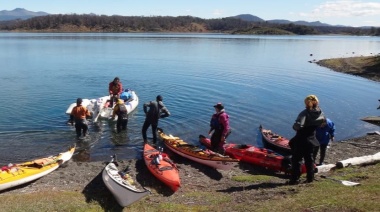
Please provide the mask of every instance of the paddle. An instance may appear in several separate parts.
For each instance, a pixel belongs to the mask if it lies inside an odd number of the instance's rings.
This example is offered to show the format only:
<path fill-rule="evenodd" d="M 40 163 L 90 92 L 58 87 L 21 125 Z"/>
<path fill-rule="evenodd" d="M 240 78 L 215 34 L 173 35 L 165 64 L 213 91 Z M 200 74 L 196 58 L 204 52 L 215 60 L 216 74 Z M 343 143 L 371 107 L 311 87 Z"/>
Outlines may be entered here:
<path fill-rule="evenodd" d="M 343 180 L 340 180 L 325 176 L 326 175 L 321 175 L 321 178 L 329 179 L 333 181 L 339 182 L 346 186 L 353 186 L 360 185 L 360 183 Z"/>

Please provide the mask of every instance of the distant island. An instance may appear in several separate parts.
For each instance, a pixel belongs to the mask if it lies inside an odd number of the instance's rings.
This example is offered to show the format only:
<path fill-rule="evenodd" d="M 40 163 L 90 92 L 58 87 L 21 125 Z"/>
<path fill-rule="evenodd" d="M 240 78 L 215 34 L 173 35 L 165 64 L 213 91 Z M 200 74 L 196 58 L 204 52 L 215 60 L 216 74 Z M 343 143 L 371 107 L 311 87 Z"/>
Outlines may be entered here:
<path fill-rule="evenodd" d="M 380 28 L 370 27 L 357 27 L 333 26 L 317 22 L 303 22 L 305 21 L 292 22 L 285 20 L 274 20 L 266 21 L 258 17 L 246 14 L 223 18 L 215 19 L 205 19 L 189 16 L 180 16 L 176 17 L 166 16 L 153 16 L 149 17 L 139 16 L 121 16 L 115 15 L 111 16 L 90 14 L 84 14 L 80 15 L 76 14 L 50 14 L 43 12 L 34 13 L 21 8 L 18 8 L 12 11 L 0 11 L 0 31 L 27 32 L 126 32 L 165 32 L 198 33 L 217 33 L 240 34 L 269 35 L 311 35 L 334 34 L 372 36 L 380 36 Z M 16 18 L 18 14 L 21 18 Z M 4 20 L 4 15 L 8 18 Z"/>

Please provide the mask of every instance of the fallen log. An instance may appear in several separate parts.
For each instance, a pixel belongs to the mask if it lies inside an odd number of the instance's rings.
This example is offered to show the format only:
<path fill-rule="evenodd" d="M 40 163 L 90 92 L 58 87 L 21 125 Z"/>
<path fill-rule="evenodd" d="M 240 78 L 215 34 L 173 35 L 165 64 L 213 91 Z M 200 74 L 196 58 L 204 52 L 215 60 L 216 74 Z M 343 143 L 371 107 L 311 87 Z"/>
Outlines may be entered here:
<path fill-rule="evenodd" d="M 323 173 L 328 172 L 335 168 L 337 166 L 334 164 L 323 164 L 325 165 L 321 165 L 316 167 L 317 171 L 317 173 Z"/>
<path fill-rule="evenodd" d="M 340 161 L 336 163 L 336 167 L 338 168 L 342 168 L 347 167 L 353 165 L 363 165 L 374 164 L 380 162 L 380 152 L 377 153 L 373 155 L 364 156 L 360 157 L 356 157 Z"/>

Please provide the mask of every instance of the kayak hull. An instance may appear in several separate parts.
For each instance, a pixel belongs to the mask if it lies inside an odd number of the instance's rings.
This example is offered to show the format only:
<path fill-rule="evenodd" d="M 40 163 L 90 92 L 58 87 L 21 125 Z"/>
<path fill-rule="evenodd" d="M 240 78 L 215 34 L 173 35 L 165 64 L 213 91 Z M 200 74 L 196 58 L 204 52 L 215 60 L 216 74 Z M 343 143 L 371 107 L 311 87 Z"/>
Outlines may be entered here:
<path fill-rule="evenodd" d="M 165 153 L 161 153 L 159 151 L 148 144 L 145 144 L 144 147 L 143 154 L 145 163 L 150 172 L 158 179 L 165 184 L 171 188 L 174 192 L 178 190 L 180 186 L 180 179 L 178 170 L 176 166 L 171 160 Z M 161 154 L 162 159 L 157 158 L 160 154 Z M 159 163 L 159 164 L 155 161 L 158 159 Z"/>
<path fill-rule="evenodd" d="M 283 155 L 291 155 L 291 150 L 289 145 L 289 141 L 288 139 L 277 134 L 272 132 L 271 130 L 265 129 L 260 125 L 260 131 L 262 136 L 262 140 L 265 147 L 273 150 Z"/>
<path fill-rule="evenodd" d="M 227 143 L 223 145 L 224 150 L 226 155 L 230 156 L 232 158 L 238 159 L 239 161 L 248 163 L 268 169 L 281 172 L 287 173 L 291 172 L 291 156 L 283 156 L 269 149 L 256 147 L 252 145 Z M 209 148 L 211 147 L 211 143 L 210 139 L 200 134 L 199 140 L 205 147 Z M 301 169 L 301 173 L 306 173 L 306 169 L 304 164 L 302 164 Z"/>
<path fill-rule="evenodd" d="M 61 165 L 71 159 L 72 156 L 75 150 L 75 146 L 72 147 L 66 152 L 61 153 L 55 156 L 51 156 L 30 161 L 10 166 L 6 166 L 2 167 L 2 170 L 0 174 L 0 191 L 31 182 L 40 178 L 52 172 L 57 169 Z"/>
<path fill-rule="evenodd" d="M 209 150 L 203 150 L 180 139 L 181 138 L 170 136 L 172 135 L 167 135 L 161 130 L 163 129 L 158 129 L 158 132 L 166 147 L 170 149 L 173 152 L 181 156 L 191 160 L 211 167 L 217 169 L 228 170 L 237 165 L 238 165 L 239 160 L 231 158 L 227 156 L 224 156 Z"/>
<path fill-rule="evenodd" d="M 105 166 L 102 172 L 102 179 L 106 186 L 110 191 L 113 195 L 120 206 L 125 207 L 137 201 L 150 194 L 150 191 L 146 189 L 142 190 L 138 189 L 131 183 L 131 179 L 126 179 L 121 176 L 119 171 L 116 165 L 113 160 Z"/>

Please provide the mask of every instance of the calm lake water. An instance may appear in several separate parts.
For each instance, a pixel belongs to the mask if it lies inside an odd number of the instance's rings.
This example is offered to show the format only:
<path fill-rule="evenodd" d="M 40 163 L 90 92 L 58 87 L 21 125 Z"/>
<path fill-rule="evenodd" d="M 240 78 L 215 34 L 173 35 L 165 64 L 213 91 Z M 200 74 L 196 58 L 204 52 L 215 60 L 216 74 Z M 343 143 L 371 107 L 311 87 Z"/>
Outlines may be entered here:
<path fill-rule="evenodd" d="M 110 155 L 116 153 L 120 159 L 140 158 L 142 147 L 141 128 L 144 120 L 143 103 L 155 99 L 156 95 L 161 94 L 172 116 L 161 120 L 159 125 L 166 133 L 181 137 L 191 143 L 198 144 L 198 134 L 207 134 L 209 127 L 209 120 L 214 110 L 213 105 L 218 102 L 223 102 L 230 117 L 230 122 L 233 132 L 229 138 L 229 142 L 262 145 L 258 130 L 259 124 L 289 138 L 295 134 L 291 127 L 299 112 L 304 108 L 303 99 L 310 94 L 316 94 L 319 98 L 322 109 L 336 124 L 336 141 L 365 135 L 369 131 L 380 130 L 376 126 L 359 121 L 362 116 L 379 115 L 378 106 L 380 83 L 349 75 L 334 72 L 309 61 L 331 58 L 378 54 L 380 47 L 380 37 L 326 36 L 261 36 L 210 34 L 171 34 L 55 33 L 0 33 L 0 82 L 1 86 L 0 95 L 1 112 L 0 121 L 0 164 L 22 161 L 64 151 L 72 144 L 76 143 L 78 150 L 73 160 L 82 161 L 108 161 Z M 137 110 L 130 116 L 127 133 L 114 134 L 114 124 L 105 121 L 90 125 L 90 137 L 83 141 L 78 141 L 75 137 L 74 128 L 65 124 L 68 118 L 65 114 L 67 107 L 79 97 L 86 98 L 95 98 L 107 95 L 107 84 L 116 76 L 120 77 L 125 88 L 133 88 L 141 100 Z M 147 136 L 152 136 L 149 128 Z"/>

